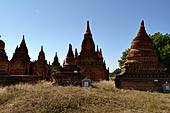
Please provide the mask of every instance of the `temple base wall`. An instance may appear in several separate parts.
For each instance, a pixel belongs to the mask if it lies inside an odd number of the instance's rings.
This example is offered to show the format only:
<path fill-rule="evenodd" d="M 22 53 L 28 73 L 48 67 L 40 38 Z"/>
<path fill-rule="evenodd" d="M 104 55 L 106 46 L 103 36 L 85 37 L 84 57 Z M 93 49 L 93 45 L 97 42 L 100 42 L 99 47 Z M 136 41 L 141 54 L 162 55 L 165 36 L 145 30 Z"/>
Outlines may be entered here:
<path fill-rule="evenodd" d="M 167 79 L 159 79 L 161 78 L 155 79 L 147 79 L 147 78 L 143 80 L 139 79 L 134 80 L 136 79 L 122 79 L 120 83 L 120 88 L 127 89 L 143 90 L 144 91 L 163 91 L 163 86 L 162 86 L 165 82 L 169 82 L 170 84 L 170 78 L 169 80 Z M 154 82 L 154 80 L 158 80 L 158 82 Z"/>

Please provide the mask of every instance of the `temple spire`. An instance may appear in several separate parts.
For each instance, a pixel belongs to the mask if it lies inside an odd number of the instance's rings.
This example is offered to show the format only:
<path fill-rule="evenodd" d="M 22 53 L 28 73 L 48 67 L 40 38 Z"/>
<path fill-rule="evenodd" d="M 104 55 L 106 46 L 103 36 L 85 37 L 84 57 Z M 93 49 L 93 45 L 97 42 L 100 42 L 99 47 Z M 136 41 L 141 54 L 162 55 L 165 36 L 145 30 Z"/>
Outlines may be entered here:
<path fill-rule="evenodd" d="M 23 40 L 26 40 L 24 38 L 25 36 L 23 34 Z"/>
<path fill-rule="evenodd" d="M 87 24 L 86 33 L 84 34 L 91 34 L 90 25 L 89 24 L 89 20 L 87 20 Z"/>
<path fill-rule="evenodd" d="M 43 51 L 43 46 L 41 44 L 41 51 Z"/>
<path fill-rule="evenodd" d="M 41 46 L 41 51 L 39 53 L 38 60 L 45 60 L 45 54 L 43 50 L 43 46 Z"/>
<path fill-rule="evenodd" d="M 102 57 L 102 49 L 100 47 L 100 54 Z"/>
<path fill-rule="evenodd" d="M 144 20 L 141 21 L 141 26 L 144 27 Z"/>
<path fill-rule="evenodd" d="M 69 50 L 67 56 L 68 57 L 74 57 L 74 55 L 72 50 L 72 46 L 73 45 L 69 44 Z"/>
<path fill-rule="evenodd" d="M 146 36 L 147 35 L 144 24 L 144 20 L 142 20 L 141 23 L 140 28 L 138 32 L 137 36 L 141 37 L 142 36 Z"/>
<path fill-rule="evenodd" d="M 99 52 L 98 45 L 97 46 L 97 54 Z"/>
<path fill-rule="evenodd" d="M 20 47 L 23 46 L 21 47 L 26 47 L 25 38 L 24 34 L 23 37 Z"/>
<path fill-rule="evenodd" d="M 78 56 L 77 47 L 75 50 L 75 56 L 77 59 Z"/>

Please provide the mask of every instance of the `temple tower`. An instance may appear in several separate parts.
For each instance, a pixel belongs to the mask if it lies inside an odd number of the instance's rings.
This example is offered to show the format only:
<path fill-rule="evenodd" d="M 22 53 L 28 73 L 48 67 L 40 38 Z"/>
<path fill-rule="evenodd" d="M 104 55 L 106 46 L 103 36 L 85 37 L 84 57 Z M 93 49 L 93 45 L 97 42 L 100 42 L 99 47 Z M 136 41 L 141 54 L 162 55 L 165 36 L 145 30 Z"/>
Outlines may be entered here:
<path fill-rule="evenodd" d="M 121 69 L 122 70 L 121 74 L 116 77 L 115 82 L 116 86 L 119 88 L 130 88 L 144 90 L 161 90 L 162 86 L 162 84 L 170 79 L 170 75 L 166 74 L 164 71 L 164 69 L 163 64 L 158 61 L 158 58 L 155 52 L 154 51 L 154 45 L 151 39 L 146 32 L 144 24 L 144 22 L 142 19 L 141 23 L 140 28 L 138 32 L 136 37 L 133 40 L 131 44 L 131 48 L 129 53 L 126 58 L 126 62 L 124 64 Z"/>
<path fill-rule="evenodd" d="M 144 22 L 142 19 L 141 25 L 139 31 L 137 35 L 133 40 L 132 42 L 130 51 L 128 55 L 127 56 L 126 61 L 123 67 L 122 66 L 122 71 L 125 72 L 164 72 L 164 70 L 163 66 L 158 60 L 158 58 L 156 54 L 153 49 L 154 45 L 151 39 L 147 34 L 144 26 Z"/>
<path fill-rule="evenodd" d="M 39 53 L 38 60 L 34 62 L 33 69 L 33 75 L 36 75 L 43 79 L 48 79 L 48 67 L 47 60 L 45 60 L 45 54 L 43 48 L 43 46 L 41 46 L 41 51 Z"/>
<path fill-rule="evenodd" d="M 95 50 L 95 44 L 93 40 L 92 35 L 90 28 L 89 21 L 87 21 L 87 25 L 86 32 L 84 34 L 84 38 L 82 43 L 80 55 L 78 57 L 77 64 L 79 68 L 80 66 L 80 73 L 81 73 L 86 77 L 92 80 L 93 81 L 107 80 L 109 79 L 108 72 L 108 71 L 105 66 L 103 62 L 103 58 L 100 52 L 97 49 L 97 53 Z"/>
<path fill-rule="evenodd" d="M 69 49 L 64 63 L 63 66 L 62 72 L 67 73 L 73 73 L 76 72 L 74 71 L 79 72 L 79 69 L 76 64 L 74 56 L 72 49 L 72 45 L 70 43 L 69 45 Z"/>
<path fill-rule="evenodd" d="M 24 36 L 23 34 L 23 38 L 19 48 L 17 45 L 14 55 L 13 53 L 13 56 L 9 63 L 9 74 L 12 75 L 26 75 L 30 74 L 30 65 L 31 61 L 30 63 L 30 58 L 28 54 L 28 50 L 25 42 Z"/>
<path fill-rule="evenodd" d="M 58 59 L 57 52 L 56 53 L 52 64 L 53 68 L 56 68 L 56 70 L 60 70 L 61 68 L 60 64 Z"/>
<path fill-rule="evenodd" d="M 0 41 L 0 75 L 7 75 L 8 73 L 8 65 L 9 61 L 8 60 L 8 56 L 6 55 L 5 48 L 5 44 L 1 39 Z M 1 37 L 1 36 L 0 35 L 0 37 Z"/>

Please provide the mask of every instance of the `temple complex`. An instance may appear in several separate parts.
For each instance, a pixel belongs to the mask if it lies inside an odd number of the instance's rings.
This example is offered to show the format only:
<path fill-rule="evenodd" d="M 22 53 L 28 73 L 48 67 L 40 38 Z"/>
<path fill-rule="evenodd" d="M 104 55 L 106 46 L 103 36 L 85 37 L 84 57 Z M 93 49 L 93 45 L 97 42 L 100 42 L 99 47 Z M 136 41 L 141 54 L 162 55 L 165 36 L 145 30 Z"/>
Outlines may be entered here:
<path fill-rule="evenodd" d="M 95 49 L 95 44 L 93 40 L 92 35 L 90 28 L 89 21 L 87 21 L 87 28 L 85 34 L 84 32 L 84 37 L 81 48 L 81 52 L 79 54 L 76 48 L 75 51 L 75 55 L 74 55 L 71 44 L 69 44 L 69 49 L 65 60 L 62 68 L 58 60 L 57 53 L 56 54 L 53 61 L 52 65 L 48 65 L 47 62 L 43 48 L 43 46 L 42 45 L 41 50 L 39 53 L 38 60 L 32 62 L 30 59 L 24 36 L 20 45 L 16 47 L 15 51 L 10 61 L 8 61 L 8 58 L 5 52 L 5 44 L 1 39 L 0 42 L 0 82 L 4 84 L 17 83 L 27 81 L 31 81 L 31 79 L 34 81 L 41 79 L 44 79 L 49 80 L 55 78 L 57 83 L 72 83 L 81 84 L 81 83 L 84 78 L 88 78 L 92 81 L 109 80 L 109 70 L 106 69 L 106 65 L 104 59 L 103 60 L 102 50 L 97 47 L 97 49 Z M 53 76 L 51 76 L 55 73 L 54 70 L 56 70 L 56 74 Z M 7 76 L 2 76 L 2 75 L 6 75 Z"/>
<path fill-rule="evenodd" d="M 43 50 L 43 46 L 41 46 L 41 51 L 39 53 L 38 60 L 34 62 L 32 72 L 33 70 L 33 75 L 36 75 L 43 79 L 48 79 L 48 67 L 47 60 L 45 60 L 45 54 Z"/>
<path fill-rule="evenodd" d="M 162 90 L 162 86 L 166 81 L 169 82 L 170 82 L 170 75 L 169 75 L 164 72 L 164 68 L 163 64 L 158 61 L 158 58 L 155 52 L 154 51 L 154 45 L 152 41 L 148 35 L 147 34 L 144 26 L 144 22 L 142 19 L 141 25 L 139 31 L 137 35 L 133 40 L 131 44 L 131 48 L 129 53 L 126 58 L 126 62 L 124 64 L 121 69 L 123 71 L 118 75 L 116 76 L 115 83 L 116 87 L 121 88 L 133 89 L 146 90 L 153 90 L 160 91 Z"/>
<path fill-rule="evenodd" d="M 89 21 L 87 21 L 87 27 L 86 31 L 84 35 L 84 38 L 82 43 L 80 55 L 79 53 L 79 56 L 76 48 L 75 53 L 75 58 L 76 63 L 80 69 L 80 73 L 82 74 L 89 79 L 93 81 L 108 80 L 109 80 L 109 73 L 107 69 L 106 70 L 106 66 L 105 61 L 103 61 L 102 51 L 101 48 L 99 52 L 98 47 L 97 45 L 97 49 L 95 52 L 95 44 L 93 40 L 92 35 L 90 28 Z"/>
<path fill-rule="evenodd" d="M 29 55 L 28 54 L 28 50 L 25 42 L 24 35 L 21 43 L 19 47 L 17 46 L 15 50 L 15 53 L 14 53 L 12 58 L 9 63 L 9 74 L 12 75 L 29 75 L 30 73 L 30 64 L 31 64 Z"/>
<path fill-rule="evenodd" d="M 8 58 L 5 51 L 5 44 L 1 39 L 0 42 L 0 75 L 3 74 L 3 75 L 7 75 L 8 73 L 8 65 L 9 61 L 8 63 Z"/>
<path fill-rule="evenodd" d="M 81 83 L 84 78 L 84 76 L 80 73 L 80 69 L 77 66 L 75 62 L 75 58 L 72 50 L 72 46 L 73 45 L 69 44 L 69 48 L 65 61 L 64 59 L 63 67 L 64 68 L 60 69 L 60 73 L 58 73 L 54 75 L 53 76 L 58 84 L 71 84 L 69 83 L 76 84 L 81 84 Z"/>

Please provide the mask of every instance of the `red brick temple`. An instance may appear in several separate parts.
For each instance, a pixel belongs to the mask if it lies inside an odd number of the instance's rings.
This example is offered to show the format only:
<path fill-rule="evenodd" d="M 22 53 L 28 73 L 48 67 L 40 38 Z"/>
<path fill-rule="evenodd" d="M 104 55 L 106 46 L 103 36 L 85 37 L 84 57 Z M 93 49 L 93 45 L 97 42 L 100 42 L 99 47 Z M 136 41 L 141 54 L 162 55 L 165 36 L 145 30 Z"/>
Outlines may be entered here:
<path fill-rule="evenodd" d="M 43 46 L 41 46 L 41 51 L 39 53 L 38 60 L 33 63 L 32 69 L 33 75 L 36 75 L 43 79 L 48 79 L 49 77 L 48 72 L 49 68 L 47 62 L 47 60 L 45 58 L 45 54 L 43 50 Z"/>
<path fill-rule="evenodd" d="M 42 47 L 38 57 L 38 60 L 34 62 L 31 62 L 28 54 L 28 50 L 25 42 L 24 35 L 21 43 L 19 47 L 17 46 L 13 55 L 12 59 L 9 62 L 5 50 L 5 44 L 1 39 L 0 42 L 0 85 L 8 85 L 23 82 L 32 82 L 30 83 L 36 82 L 41 79 L 44 79 L 49 78 L 48 72 L 49 68 L 46 60 L 45 59 L 45 54 Z"/>
<path fill-rule="evenodd" d="M 52 77 L 53 72 L 51 66 L 56 68 L 60 73 L 61 74 L 56 74 L 59 76 L 55 76 L 56 82 L 61 83 L 74 83 L 76 82 L 81 84 L 81 82 L 85 77 L 91 80 L 92 81 L 109 80 L 109 70 L 106 69 L 106 65 L 104 60 L 103 59 L 102 50 L 97 47 L 97 49 L 95 49 L 95 44 L 93 40 L 92 35 L 90 28 L 89 21 L 87 21 L 87 28 L 85 34 L 84 32 L 84 37 L 81 48 L 81 52 L 79 54 L 76 48 L 75 51 L 75 56 L 72 50 L 72 46 L 70 43 L 68 53 L 65 61 L 64 62 L 63 67 L 61 67 L 59 61 L 58 62 L 57 52 L 56 54 L 53 61 L 52 65 L 48 64 L 47 65 L 47 60 L 45 58 L 45 54 L 42 46 L 38 56 L 38 60 L 32 62 L 28 53 L 28 49 L 25 40 L 24 35 L 20 45 L 16 47 L 15 51 L 10 61 L 8 61 L 8 56 L 6 55 L 5 48 L 5 44 L 1 39 L 0 42 L 0 80 L 1 84 L 10 84 L 22 82 L 26 82 L 40 80 L 44 79 L 45 80 L 50 80 Z"/>
<path fill-rule="evenodd" d="M 7 75 L 8 73 L 8 62 L 9 64 L 8 58 L 5 51 L 5 44 L 1 39 L 0 41 L 0 75 L 3 74 L 3 75 Z"/>
<path fill-rule="evenodd" d="M 93 81 L 109 80 L 109 70 L 106 69 L 106 65 L 102 55 L 102 50 L 99 51 L 98 47 L 97 45 L 97 50 L 95 50 L 95 44 L 93 40 L 92 35 L 90 28 L 89 21 L 87 21 L 87 27 L 86 31 L 84 35 L 84 38 L 82 43 L 81 50 L 80 54 L 79 55 L 77 49 L 75 49 L 75 56 L 72 50 L 72 46 L 70 43 L 68 52 L 65 62 L 64 60 L 63 68 L 59 71 L 62 72 L 54 76 L 54 77 L 58 83 L 67 82 L 69 83 L 78 82 L 80 83 L 85 77 Z M 82 76 L 83 74 L 83 78 Z M 75 77 L 75 81 L 74 79 Z"/>
<path fill-rule="evenodd" d="M 97 45 L 97 50 L 95 50 L 95 44 L 93 40 L 92 35 L 90 28 L 89 21 L 87 21 L 87 25 L 86 32 L 84 34 L 84 38 L 81 47 L 81 51 L 79 56 L 76 48 L 75 53 L 76 63 L 77 65 L 80 69 L 80 73 L 82 74 L 89 79 L 93 81 L 108 80 L 109 80 L 109 70 L 106 69 L 106 65 L 102 55 L 102 51 L 101 48 L 99 52 L 98 47 Z"/>
<path fill-rule="evenodd" d="M 56 83 L 61 84 L 81 84 L 83 79 L 85 78 L 80 72 L 80 70 L 78 66 L 77 66 L 75 62 L 75 58 L 72 50 L 72 46 L 73 45 L 69 44 L 69 48 L 65 61 L 64 59 L 63 69 L 62 67 L 59 71 L 61 72 L 54 75 L 53 76 L 56 81 Z"/>
<path fill-rule="evenodd" d="M 28 54 L 28 50 L 25 42 L 24 35 L 21 43 L 19 47 L 17 46 L 15 50 L 15 54 L 14 52 L 12 59 L 9 61 L 9 75 L 29 75 L 30 73 L 30 64 L 31 66 L 30 58 Z"/>
<path fill-rule="evenodd" d="M 121 69 L 123 71 L 118 75 L 116 76 L 115 83 L 116 87 L 121 88 L 130 89 L 147 90 L 160 91 L 162 90 L 162 86 L 166 81 L 169 82 L 170 82 L 170 75 L 169 75 L 164 72 L 164 68 L 163 64 L 158 61 L 158 58 L 155 52 L 154 51 L 154 45 L 151 39 L 146 32 L 144 24 L 144 22 L 142 19 L 141 25 L 139 31 L 137 35 L 133 40 L 131 44 L 131 48 L 129 53 L 126 58 L 126 62 L 124 64 Z"/>

